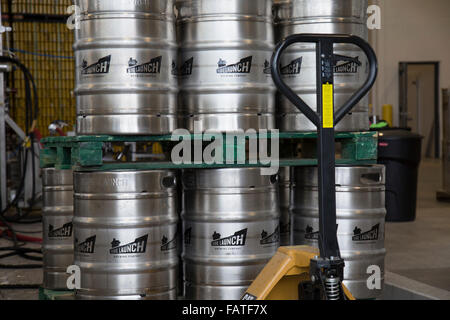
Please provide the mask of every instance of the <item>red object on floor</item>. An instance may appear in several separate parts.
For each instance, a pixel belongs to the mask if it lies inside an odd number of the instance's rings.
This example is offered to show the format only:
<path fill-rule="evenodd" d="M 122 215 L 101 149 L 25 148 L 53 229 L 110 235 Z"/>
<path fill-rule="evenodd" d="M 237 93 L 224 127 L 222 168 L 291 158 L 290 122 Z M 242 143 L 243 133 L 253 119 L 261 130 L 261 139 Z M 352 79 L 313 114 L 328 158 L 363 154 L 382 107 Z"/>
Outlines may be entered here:
<path fill-rule="evenodd" d="M 32 237 L 24 235 L 18 234 L 16 232 L 16 236 L 17 240 L 27 242 L 31 242 L 42 243 L 42 238 Z M 12 233 L 10 230 L 4 229 L 5 230 L 0 230 L 0 236 L 5 232 L 7 236 L 12 238 Z M 0 225 L 4 225 L 2 224 L 0 223 Z"/>

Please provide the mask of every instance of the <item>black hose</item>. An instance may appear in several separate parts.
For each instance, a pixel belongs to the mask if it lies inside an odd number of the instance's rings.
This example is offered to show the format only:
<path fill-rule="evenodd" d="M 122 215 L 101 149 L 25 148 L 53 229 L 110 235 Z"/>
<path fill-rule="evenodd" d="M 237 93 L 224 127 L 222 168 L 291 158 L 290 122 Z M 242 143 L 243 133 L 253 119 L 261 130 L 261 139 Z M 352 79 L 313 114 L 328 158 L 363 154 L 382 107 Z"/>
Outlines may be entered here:
<path fill-rule="evenodd" d="M 17 59 L 6 56 L 0 56 L 0 62 L 13 63 L 19 67 L 24 75 L 25 88 L 26 110 L 25 124 L 27 135 L 31 125 L 38 117 L 39 111 L 37 91 L 33 77 L 27 68 Z M 28 209 L 24 215 L 17 214 L 15 218 L 5 218 L 10 222 L 18 222 L 25 217 L 29 215 L 35 202 L 36 183 L 35 178 L 36 169 L 34 160 L 35 152 L 33 135 L 30 133 L 32 161 L 32 197 L 29 203 Z M 18 200 L 19 200 L 24 189 L 28 156 L 28 150 L 25 148 L 25 159 L 22 180 L 21 178 L 21 183 L 15 198 L 1 213 L 2 217 L 12 206 L 17 206 Z M 34 99 L 33 99 L 30 88 L 30 83 L 33 90 Z M 34 223 L 34 221 L 28 223 Z"/>

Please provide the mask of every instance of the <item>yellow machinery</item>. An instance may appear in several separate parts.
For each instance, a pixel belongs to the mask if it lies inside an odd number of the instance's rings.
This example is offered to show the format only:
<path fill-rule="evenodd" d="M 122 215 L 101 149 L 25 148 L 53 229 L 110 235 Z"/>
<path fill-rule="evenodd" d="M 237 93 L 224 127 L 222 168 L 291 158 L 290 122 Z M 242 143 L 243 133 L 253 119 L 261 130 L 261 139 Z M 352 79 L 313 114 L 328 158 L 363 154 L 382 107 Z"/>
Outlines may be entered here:
<path fill-rule="evenodd" d="M 310 283 L 310 261 L 319 255 L 319 249 L 308 246 L 291 246 L 289 247 L 280 247 L 277 252 L 261 272 L 244 295 L 243 300 L 298 300 L 303 293 L 303 299 L 307 298 L 307 292 L 299 292 L 302 283 Z M 348 300 L 356 300 L 343 284 L 343 290 L 345 295 Z M 309 297 L 314 299 L 314 293 L 310 293 Z"/>

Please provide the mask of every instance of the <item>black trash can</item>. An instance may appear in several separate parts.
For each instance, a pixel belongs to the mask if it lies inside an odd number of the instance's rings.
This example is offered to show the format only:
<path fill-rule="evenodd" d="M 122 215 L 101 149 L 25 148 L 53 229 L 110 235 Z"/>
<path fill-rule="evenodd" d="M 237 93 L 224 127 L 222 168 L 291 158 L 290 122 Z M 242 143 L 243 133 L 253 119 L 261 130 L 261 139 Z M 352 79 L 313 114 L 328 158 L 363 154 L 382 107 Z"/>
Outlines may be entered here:
<path fill-rule="evenodd" d="M 414 221 L 416 216 L 417 189 L 418 183 L 418 171 L 421 158 L 421 150 L 422 136 L 405 130 L 388 130 L 379 132 L 378 153 L 378 163 L 386 166 L 386 208 L 387 210 L 386 221 L 393 222 L 401 222 Z"/>

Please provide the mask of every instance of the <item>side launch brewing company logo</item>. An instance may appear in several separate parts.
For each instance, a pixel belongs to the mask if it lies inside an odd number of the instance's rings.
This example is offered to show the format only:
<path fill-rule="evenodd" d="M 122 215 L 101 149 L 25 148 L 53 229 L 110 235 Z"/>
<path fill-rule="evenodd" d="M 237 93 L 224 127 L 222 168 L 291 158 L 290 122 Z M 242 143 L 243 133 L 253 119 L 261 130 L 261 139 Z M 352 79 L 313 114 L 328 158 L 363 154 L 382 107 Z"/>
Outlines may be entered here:
<path fill-rule="evenodd" d="M 211 242 L 211 246 L 216 247 L 228 247 L 241 246 L 245 246 L 246 239 L 247 233 L 247 228 L 236 232 L 232 235 L 227 237 L 221 238 L 221 235 L 215 231 L 212 236 L 213 241 Z"/>
<path fill-rule="evenodd" d="M 296 75 L 300 74 L 301 70 L 303 56 L 298 58 L 290 62 L 288 65 L 281 67 L 281 74 L 284 75 Z"/>
<path fill-rule="evenodd" d="M 194 59 L 192 56 L 191 58 L 184 62 L 182 66 L 180 67 L 179 74 L 181 76 L 190 76 L 192 73 L 193 67 L 193 63 Z"/>
<path fill-rule="evenodd" d="M 68 238 L 72 236 L 73 225 L 72 222 L 71 222 L 64 224 L 62 227 L 55 229 L 53 225 L 49 224 L 48 233 L 48 237 L 51 238 Z"/>
<path fill-rule="evenodd" d="M 303 238 L 310 240 L 318 240 L 319 238 L 319 231 L 314 231 L 313 227 L 307 225 L 305 232 L 305 237 Z"/>
<path fill-rule="evenodd" d="M 335 60 L 334 73 L 337 74 L 353 74 L 358 72 L 358 68 L 362 65 L 360 61 L 359 62 L 359 57 L 355 57 L 355 58 L 351 57 L 338 55 L 334 55 Z"/>
<path fill-rule="evenodd" d="M 161 70 L 162 59 L 162 55 L 154 58 L 153 57 L 150 61 L 140 64 L 139 65 L 137 60 L 132 58 L 129 59 L 128 64 L 127 73 L 132 74 L 160 74 Z"/>
<path fill-rule="evenodd" d="M 264 229 L 261 233 L 261 237 L 260 244 L 262 245 L 266 245 L 276 243 L 278 243 L 280 239 L 280 235 L 279 231 L 280 229 L 278 225 L 275 230 L 272 234 L 268 234 Z"/>
<path fill-rule="evenodd" d="M 168 251 L 176 248 L 177 246 L 177 239 L 176 234 L 173 239 L 169 241 L 167 237 L 165 235 L 162 237 L 161 244 L 161 251 Z"/>
<path fill-rule="evenodd" d="M 111 55 L 109 55 L 102 58 L 101 58 L 96 62 L 90 65 L 89 66 L 87 60 L 83 60 L 81 73 L 82 75 L 101 74 L 105 74 L 109 73 L 111 60 Z"/>
<path fill-rule="evenodd" d="M 375 241 L 379 239 L 379 228 L 380 224 L 376 224 L 378 225 L 373 226 L 370 230 L 362 233 L 362 230 L 356 226 L 354 230 L 353 229 L 354 236 L 352 237 L 352 241 Z"/>
<path fill-rule="evenodd" d="M 111 243 L 112 249 L 110 249 L 110 254 L 128 254 L 145 253 L 147 244 L 148 234 L 141 237 L 137 238 L 132 242 L 124 245 L 120 245 L 120 241 L 114 238 L 112 242 Z"/>
<path fill-rule="evenodd" d="M 77 238 L 75 238 L 75 251 L 79 253 L 91 254 L 94 253 L 96 237 L 96 235 L 95 235 L 88 238 L 84 241 L 80 243 L 79 242 Z"/>
<path fill-rule="evenodd" d="M 226 61 L 222 59 L 219 59 L 218 64 L 218 69 L 215 71 L 219 74 L 248 74 L 251 72 L 252 62 L 252 56 L 248 56 L 248 57 L 241 59 L 238 63 L 232 64 L 227 65 Z"/>

